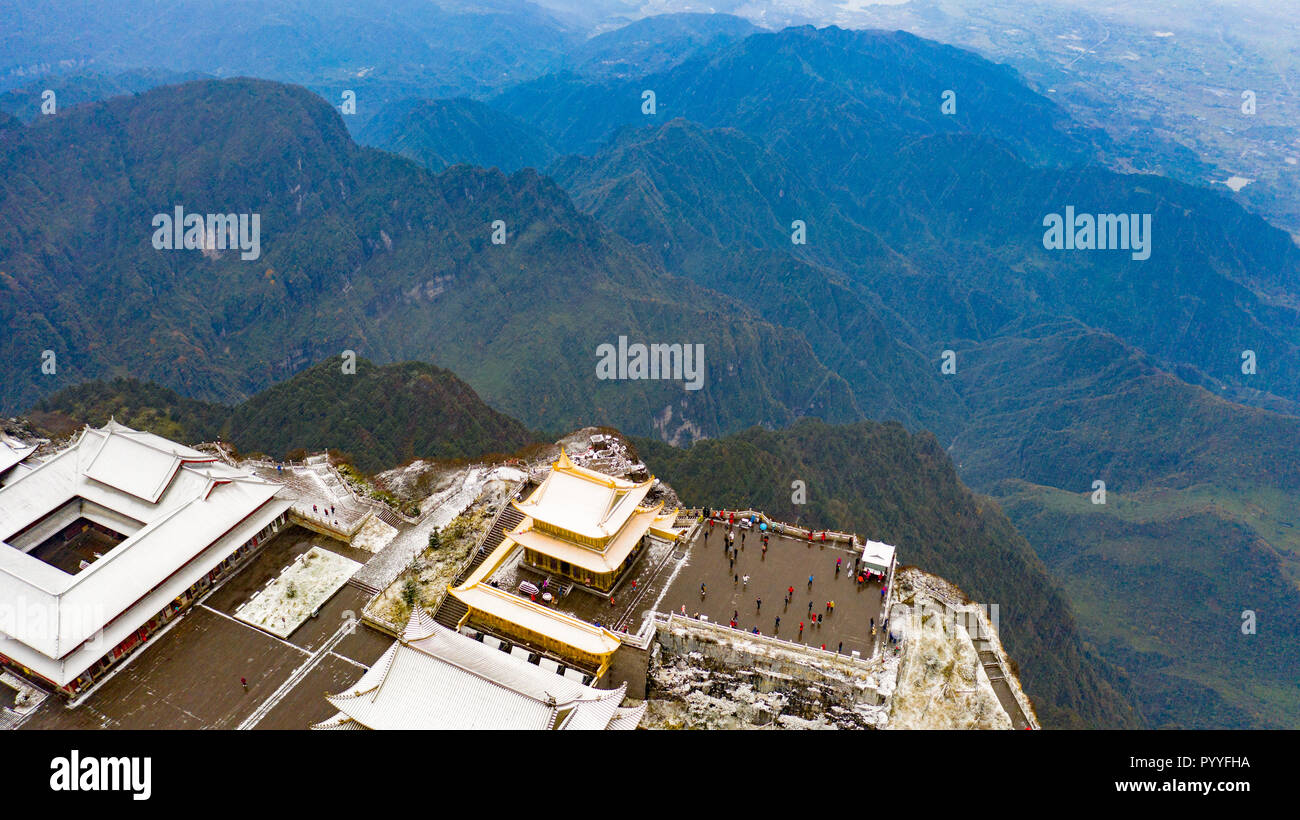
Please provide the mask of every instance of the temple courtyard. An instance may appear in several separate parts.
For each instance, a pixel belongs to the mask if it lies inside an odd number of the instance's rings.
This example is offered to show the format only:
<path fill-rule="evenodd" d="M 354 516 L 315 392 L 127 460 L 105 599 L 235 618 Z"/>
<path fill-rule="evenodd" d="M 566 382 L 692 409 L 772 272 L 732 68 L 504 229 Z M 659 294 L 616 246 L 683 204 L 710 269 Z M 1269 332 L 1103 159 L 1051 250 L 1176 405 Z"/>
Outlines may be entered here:
<path fill-rule="evenodd" d="M 322 693 L 339 691 L 354 682 L 391 645 L 391 639 L 355 621 L 369 595 L 353 586 L 342 586 L 317 611 L 283 640 L 234 618 L 237 609 L 296 559 L 315 548 L 363 562 L 370 555 L 299 527 L 292 527 L 278 534 L 243 567 L 109 675 L 70 709 L 64 698 L 50 697 L 21 724 L 20 729 L 65 729 L 120 728 L 129 729 L 214 728 L 302 729 L 333 714 Z"/>

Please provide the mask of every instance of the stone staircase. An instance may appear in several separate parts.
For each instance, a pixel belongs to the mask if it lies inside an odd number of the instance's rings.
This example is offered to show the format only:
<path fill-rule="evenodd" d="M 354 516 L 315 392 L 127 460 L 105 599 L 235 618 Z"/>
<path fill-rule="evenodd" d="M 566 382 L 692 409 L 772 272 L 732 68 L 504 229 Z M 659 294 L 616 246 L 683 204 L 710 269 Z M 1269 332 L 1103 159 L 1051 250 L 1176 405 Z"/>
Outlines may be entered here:
<path fill-rule="evenodd" d="M 472 574 L 503 541 L 506 533 L 520 524 L 523 520 L 524 516 L 513 507 L 508 505 L 503 508 L 494 521 L 486 536 L 481 543 L 473 559 L 462 572 L 458 578 L 457 583 L 463 582 L 465 578 Z"/>
<path fill-rule="evenodd" d="M 408 522 L 404 521 L 400 516 L 386 506 L 381 504 L 376 507 L 375 516 L 384 523 L 400 531 Z"/>
<path fill-rule="evenodd" d="M 522 522 L 524 516 L 507 503 L 498 513 L 488 531 L 480 543 L 473 558 L 460 572 L 451 586 L 456 586 L 462 583 L 481 566 L 489 555 L 500 546 L 507 532 Z M 454 629 L 459 621 L 468 611 L 466 605 L 448 591 L 443 597 L 434 615 L 435 621 L 444 626 Z"/>
<path fill-rule="evenodd" d="M 346 585 L 362 591 L 372 598 L 377 595 L 381 590 L 377 587 L 361 579 L 355 575 L 346 581 Z"/>
<path fill-rule="evenodd" d="M 441 625 L 451 629 L 455 629 L 460 620 L 468 611 L 467 606 L 459 599 L 448 593 L 443 598 L 437 610 L 434 614 L 434 620 Z"/>

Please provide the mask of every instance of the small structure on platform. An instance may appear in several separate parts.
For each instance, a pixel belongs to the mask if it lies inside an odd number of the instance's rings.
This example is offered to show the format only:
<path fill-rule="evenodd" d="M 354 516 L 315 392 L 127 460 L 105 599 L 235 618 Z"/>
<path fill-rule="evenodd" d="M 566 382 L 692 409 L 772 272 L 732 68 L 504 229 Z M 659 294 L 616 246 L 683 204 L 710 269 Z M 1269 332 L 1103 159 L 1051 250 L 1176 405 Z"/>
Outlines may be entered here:
<path fill-rule="evenodd" d="M 889 576 L 893 570 L 896 559 L 896 552 L 895 547 L 881 542 L 869 540 L 864 544 L 861 558 L 863 565 L 867 570 Z"/>
<path fill-rule="evenodd" d="M 417 606 L 399 640 L 346 692 L 326 697 L 339 713 L 311 728 L 333 730 L 376 729 L 453 729 L 576 730 L 635 729 L 644 714 L 645 704 L 630 708 L 621 707 L 626 689 L 598 690 L 530 661 L 538 656 L 521 657 L 437 624 L 424 609 Z"/>

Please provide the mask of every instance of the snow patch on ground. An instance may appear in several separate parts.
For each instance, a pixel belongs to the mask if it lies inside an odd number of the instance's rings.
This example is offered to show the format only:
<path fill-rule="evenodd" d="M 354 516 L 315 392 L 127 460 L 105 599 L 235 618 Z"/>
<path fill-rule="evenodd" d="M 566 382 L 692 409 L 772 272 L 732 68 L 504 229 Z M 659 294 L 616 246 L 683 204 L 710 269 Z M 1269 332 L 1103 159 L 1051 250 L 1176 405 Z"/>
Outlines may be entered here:
<path fill-rule="evenodd" d="M 389 544 L 397 534 L 398 530 L 392 526 L 375 517 L 371 517 L 359 531 L 352 541 L 351 546 L 373 553 L 377 553 Z"/>
<path fill-rule="evenodd" d="M 902 729 L 1012 729 L 1012 722 L 999 702 L 981 665 L 974 647 L 965 630 L 946 623 L 941 610 L 935 609 L 916 616 L 907 639 L 907 649 L 899 671 L 898 688 L 891 700 L 890 728 Z"/>
<path fill-rule="evenodd" d="M 362 565 L 355 561 L 314 546 L 310 551 L 301 555 L 272 582 L 236 611 L 235 618 L 265 630 L 281 638 L 286 638 L 318 608 L 337 592 Z"/>

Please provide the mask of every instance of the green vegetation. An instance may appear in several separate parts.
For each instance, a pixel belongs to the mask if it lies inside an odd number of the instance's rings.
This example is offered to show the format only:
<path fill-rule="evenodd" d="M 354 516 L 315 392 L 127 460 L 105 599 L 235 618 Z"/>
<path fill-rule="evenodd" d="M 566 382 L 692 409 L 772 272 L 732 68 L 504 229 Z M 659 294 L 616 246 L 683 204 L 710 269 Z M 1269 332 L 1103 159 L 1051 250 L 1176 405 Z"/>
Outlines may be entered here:
<path fill-rule="evenodd" d="M 58 354 L 57 374 L 19 366 L 0 385 L 0 407 L 17 411 L 60 389 L 94 378 L 132 375 L 211 402 L 236 403 L 307 365 L 351 349 L 376 361 L 430 360 L 455 371 L 495 407 L 538 429 L 562 430 L 618 418 L 629 431 L 680 438 L 758 424 L 783 425 L 810 411 L 840 422 L 860 417 L 845 379 L 828 371 L 797 332 L 777 327 L 737 302 L 667 273 L 576 209 L 557 185 L 529 170 L 511 175 L 456 165 L 436 177 L 404 159 L 353 144 L 336 110 L 303 89 L 253 79 L 182 84 L 75 108 L 53 122 L 42 119 L 18 131 L 0 158 L 0 232 L 15 238 L 0 249 L 0 360 L 37 363 L 46 348 Z M 159 251 L 151 247 L 151 217 L 180 206 L 261 215 L 262 257 L 246 262 L 235 252 Z M 682 396 L 681 382 L 599 380 L 595 349 L 622 336 L 646 342 L 703 344 L 716 366 L 706 366 L 705 389 Z M 499 219 L 507 223 L 507 244 L 491 244 L 491 224 Z"/>
<path fill-rule="evenodd" d="M 103 424 L 110 416 L 125 424 L 189 443 L 221 438 L 245 452 L 264 452 L 278 458 L 295 451 L 328 449 L 342 455 L 339 470 L 365 487 L 367 492 L 409 515 L 419 510 L 384 491 L 371 488 L 348 461 L 361 471 L 374 472 L 414 459 L 472 459 L 495 453 L 511 453 L 533 441 L 532 435 L 519 423 L 485 405 L 467 385 L 450 372 L 418 361 L 384 366 L 358 359 L 355 374 L 342 373 L 342 360 L 336 357 L 309 369 L 232 408 L 180 397 L 172 390 L 133 380 L 83 383 L 42 401 L 30 414 L 32 422 L 52 435 L 64 434 L 82 424 Z"/>
<path fill-rule="evenodd" d="M 499 169 L 508 173 L 530 166 L 536 167 L 539 158 L 549 161 L 557 152 L 525 124 L 480 102 L 462 98 L 450 100 L 406 100 L 388 105 L 375 115 L 357 135 L 358 142 L 407 157 L 436 172 L 459 163 Z"/>

